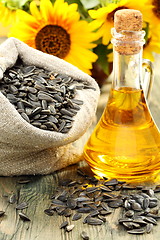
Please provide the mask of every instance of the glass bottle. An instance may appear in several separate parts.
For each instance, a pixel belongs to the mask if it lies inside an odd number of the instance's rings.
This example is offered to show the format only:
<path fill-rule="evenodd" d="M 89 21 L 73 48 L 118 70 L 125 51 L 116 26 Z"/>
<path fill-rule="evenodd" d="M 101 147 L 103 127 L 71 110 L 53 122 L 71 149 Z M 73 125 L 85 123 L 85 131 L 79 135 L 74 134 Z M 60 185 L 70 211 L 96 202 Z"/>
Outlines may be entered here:
<path fill-rule="evenodd" d="M 152 117 L 147 104 L 145 91 L 142 87 L 142 55 L 144 40 L 144 31 L 127 31 L 117 32 L 113 27 L 112 32 L 113 39 L 112 39 L 114 58 L 113 67 L 114 77 L 111 88 L 107 105 L 98 123 L 84 148 L 84 157 L 95 174 L 101 177 L 115 178 L 129 182 L 136 182 L 157 181 L 160 170 L 160 134 Z"/>

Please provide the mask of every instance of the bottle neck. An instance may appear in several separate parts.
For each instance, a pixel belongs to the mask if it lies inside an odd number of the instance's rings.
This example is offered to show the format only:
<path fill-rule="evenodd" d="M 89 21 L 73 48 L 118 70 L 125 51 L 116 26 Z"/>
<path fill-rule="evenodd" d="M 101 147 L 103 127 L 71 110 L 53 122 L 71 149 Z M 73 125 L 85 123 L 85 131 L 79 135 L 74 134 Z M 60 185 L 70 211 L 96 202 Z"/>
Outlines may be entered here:
<path fill-rule="evenodd" d="M 113 56 L 114 54 L 113 67 L 113 77 L 114 75 L 112 86 L 113 88 L 118 89 L 122 87 L 127 87 L 139 89 L 142 89 L 142 50 L 139 51 L 141 52 L 131 55 L 123 55 L 114 49 Z"/>
<path fill-rule="evenodd" d="M 136 32 L 132 31 L 123 31 L 119 33 L 118 31 L 118 34 L 114 28 L 112 29 L 112 33 L 113 39 L 112 37 L 113 51 L 113 74 L 114 76 L 112 86 L 114 89 L 118 89 L 123 87 L 127 87 L 137 89 L 142 89 L 142 56 L 144 40 L 144 31 L 140 31 Z"/>

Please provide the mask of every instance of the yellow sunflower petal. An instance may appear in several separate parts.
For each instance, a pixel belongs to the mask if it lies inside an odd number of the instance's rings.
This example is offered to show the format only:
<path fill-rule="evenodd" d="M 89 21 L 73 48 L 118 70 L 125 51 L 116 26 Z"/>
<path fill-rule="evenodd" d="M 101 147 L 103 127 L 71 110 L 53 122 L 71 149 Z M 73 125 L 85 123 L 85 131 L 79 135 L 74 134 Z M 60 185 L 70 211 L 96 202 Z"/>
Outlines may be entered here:
<path fill-rule="evenodd" d="M 39 21 L 38 23 L 37 18 L 36 20 L 33 16 L 22 10 L 17 10 L 17 19 L 18 17 L 19 21 L 22 21 L 29 25 L 30 25 L 34 28 L 37 28 L 39 25 Z"/>
<path fill-rule="evenodd" d="M 52 11 L 52 2 L 51 4 L 50 0 L 41 0 L 40 5 L 40 10 L 41 14 L 45 21 L 46 21 L 50 20 L 50 11 Z"/>
<path fill-rule="evenodd" d="M 1 3 L 0 4 L 0 19 L 1 23 L 5 26 L 7 26 L 14 22 L 16 19 L 16 12 L 15 10 L 11 10 L 6 7 Z"/>
<path fill-rule="evenodd" d="M 40 20 L 42 18 L 41 14 L 38 9 L 35 1 L 32 1 L 30 4 L 30 9 L 31 15 L 32 15 L 38 20 Z"/>
<path fill-rule="evenodd" d="M 105 21 L 101 20 L 96 21 L 98 20 L 93 20 L 93 21 L 89 23 L 89 26 L 92 31 L 93 31 L 100 27 L 104 22 Z"/>
<path fill-rule="evenodd" d="M 94 19 L 98 18 L 102 18 L 106 17 L 106 16 L 108 13 L 113 11 L 117 6 L 117 4 L 113 3 L 110 4 L 106 7 L 99 8 L 98 10 L 91 10 L 89 11 L 89 15 Z"/>

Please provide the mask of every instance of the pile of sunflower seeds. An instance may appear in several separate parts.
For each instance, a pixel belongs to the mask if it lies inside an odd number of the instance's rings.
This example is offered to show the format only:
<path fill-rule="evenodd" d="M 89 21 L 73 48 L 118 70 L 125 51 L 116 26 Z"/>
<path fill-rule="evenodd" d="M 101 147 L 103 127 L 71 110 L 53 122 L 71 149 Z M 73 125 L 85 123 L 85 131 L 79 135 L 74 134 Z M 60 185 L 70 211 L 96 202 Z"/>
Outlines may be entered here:
<path fill-rule="evenodd" d="M 78 80 L 66 75 L 59 74 L 42 69 L 35 66 L 26 66 L 19 60 L 14 66 L 6 71 L 3 78 L 0 82 L 0 90 L 15 107 L 22 117 L 24 119 L 29 123 L 38 128 L 45 130 L 55 131 L 63 133 L 67 133 L 70 129 L 74 120 L 73 118 L 77 113 L 80 109 L 83 102 L 82 100 L 75 99 L 76 91 L 84 89 L 90 89 L 95 90 L 86 82 Z"/>
<path fill-rule="evenodd" d="M 49 207 L 43 211 L 49 216 L 53 216 L 55 214 L 66 217 L 65 221 L 61 223 L 60 228 L 65 230 L 65 232 L 69 232 L 73 230 L 76 222 L 80 219 L 82 220 L 84 224 L 92 225 L 96 226 L 104 224 L 107 220 L 107 216 L 113 213 L 113 209 L 121 207 L 122 209 L 122 217 L 118 219 L 117 223 L 124 227 L 129 234 L 139 234 L 150 233 L 160 218 L 159 211 L 159 205 L 158 198 L 154 195 L 160 192 L 160 185 L 158 185 L 153 188 L 146 186 L 134 186 L 118 180 L 116 179 L 109 180 L 106 178 L 99 180 L 97 178 L 89 176 L 89 175 L 80 169 L 76 171 L 79 176 L 79 180 L 65 179 L 60 182 L 58 187 L 55 191 L 51 198 L 51 203 Z M 24 221 L 32 221 L 27 215 L 22 212 L 22 210 L 28 208 L 28 204 L 25 202 L 21 202 L 16 205 L 15 210 L 20 210 L 19 215 L 20 219 Z M 14 192 L 11 196 L 5 195 L 2 197 L 7 197 L 9 203 L 14 205 L 17 201 L 17 196 Z M 84 231 L 82 231 L 80 237 L 85 240 L 90 240 L 89 235 Z M 32 179 L 21 179 L 16 183 L 25 184 L 29 183 Z M 6 215 L 5 211 L 0 211 L 0 218 Z"/>
<path fill-rule="evenodd" d="M 113 209 L 117 208 L 122 207 L 123 211 L 123 217 L 118 220 L 118 224 L 123 225 L 129 234 L 137 234 L 150 233 L 154 225 L 157 225 L 157 221 L 160 217 L 158 214 L 158 200 L 155 195 L 156 192 L 160 192 L 160 185 L 156 186 L 154 190 L 151 188 L 144 186 L 133 186 L 125 183 L 116 179 L 109 180 L 106 178 L 99 180 L 95 177 L 91 177 L 84 172 L 80 169 L 76 172 L 83 178 L 79 181 L 75 181 L 71 179 L 66 179 L 60 182 L 60 185 L 52 197 L 51 204 L 49 208 L 44 210 L 47 215 L 52 216 L 55 212 L 61 216 L 70 217 L 73 223 L 80 219 L 84 216 L 83 221 L 84 224 L 95 225 L 101 225 L 105 223 L 107 219 L 107 215 L 111 214 Z M 68 232 L 74 228 L 74 224 L 69 225 L 67 219 L 61 224 L 60 228 Z M 80 236 L 84 239 L 89 239 L 89 238 L 86 232 L 82 232 Z"/>

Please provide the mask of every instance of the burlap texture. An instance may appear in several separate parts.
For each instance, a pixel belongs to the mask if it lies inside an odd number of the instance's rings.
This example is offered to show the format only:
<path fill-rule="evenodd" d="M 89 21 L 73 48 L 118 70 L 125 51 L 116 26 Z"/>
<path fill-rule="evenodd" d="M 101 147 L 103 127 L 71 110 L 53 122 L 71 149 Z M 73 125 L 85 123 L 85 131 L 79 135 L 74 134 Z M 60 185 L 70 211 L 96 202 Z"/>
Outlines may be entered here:
<path fill-rule="evenodd" d="M 2 79 L 4 71 L 14 65 L 18 57 L 19 56 L 25 64 L 30 65 L 35 65 L 35 66 L 59 73 L 66 74 L 73 77 L 90 83 L 96 90 L 89 89 L 77 90 L 76 99 L 83 100 L 84 103 L 74 118 L 73 126 L 67 134 L 38 129 L 27 122 L 21 117 L 14 107 L 2 93 L 0 93 L 0 132 L 1 130 L 0 139 L 0 175 L 7 176 L 27 174 L 47 174 L 77 162 L 82 152 L 82 147 L 80 150 L 76 141 L 76 148 L 73 143 L 82 136 L 91 124 L 94 118 L 99 96 L 99 89 L 97 84 L 94 79 L 77 68 L 61 59 L 51 55 L 43 53 L 30 47 L 19 40 L 14 38 L 10 38 L 0 45 L 0 79 Z"/>

